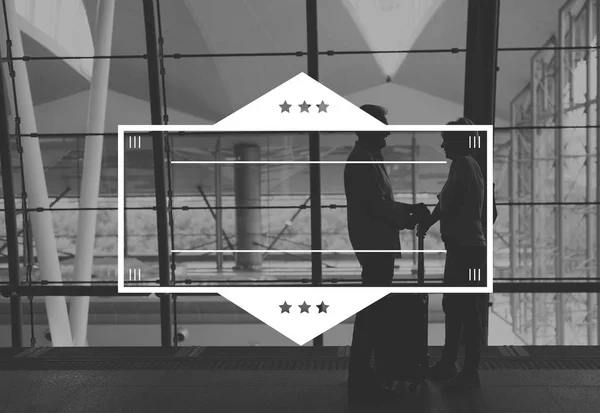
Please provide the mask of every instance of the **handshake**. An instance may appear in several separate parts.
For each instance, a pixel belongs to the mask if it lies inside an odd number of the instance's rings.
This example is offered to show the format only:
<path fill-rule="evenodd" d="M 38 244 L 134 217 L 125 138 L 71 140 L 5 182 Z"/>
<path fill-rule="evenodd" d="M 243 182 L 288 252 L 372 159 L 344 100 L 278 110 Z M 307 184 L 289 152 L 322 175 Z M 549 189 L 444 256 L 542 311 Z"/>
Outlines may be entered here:
<path fill-rule="evenodd" d="M 414 229 L 416 225 L 425 226 L 429 225 L 430 216 L 431 218 L 431 213 L 426 205 L 422 203 L 411 205 L 410 210 L 409 225 L 407 229 L 415 230 Z"/>

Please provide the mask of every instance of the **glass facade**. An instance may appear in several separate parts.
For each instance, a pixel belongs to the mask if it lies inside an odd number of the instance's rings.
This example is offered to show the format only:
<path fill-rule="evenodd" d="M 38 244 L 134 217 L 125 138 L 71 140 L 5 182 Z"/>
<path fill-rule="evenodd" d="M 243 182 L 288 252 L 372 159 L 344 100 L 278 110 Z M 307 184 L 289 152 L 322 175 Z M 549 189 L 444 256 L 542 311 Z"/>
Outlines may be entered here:
<path fill-rule="evenodd" d="M 533 28 L 536 22 L 523 20 L 523 15 L 500 21 L 498 62 L 497 115 L 510 118 L 510 125 L 496 135 L 494 160 L 499 218 L 495 226 L 496 256 L 505 257 L 503 266 L 496 257 L 497 277 L 513 278 L 584 280 L 597 281 L 597 230 L 598 208 L 590 203 L 598 201 L 597 182 L 597 78 L 597 14 L 595 1 L 570 1 L 559 10 L 544 9 L 537 17 L 552 29 L 545 37 Z M 505 302 L 511 308 L 497 314 L 513 325 L 513 330 L 529 344 L 551 345 L 596 345 L 598 341 L 598 295 L 594 293 L 538 294 L 524 292 L 513 294 L 494 294 L 494 303 Z M 529 38 L 527 47 L 540 47 L 535 51 L 515 50 L 516 39 Z M 503 84 L 501 72 L 508 71 Z M 520 81 L 511 83 L 509 76 Z"/>
<path fill-rule="evenodd" d="M 541 11 L 503 7 L 500 18 L 494 149 L 494 177 L 499 216 L 494 228 L 494 278 L 505 280 L 597 280 L 597 123 L 596 1 L 570 1 L 561 13 L 551 6 Z M 411 2 L 387 1 L 362 2 L 344 1 L 318 3 L 319 81 L 354 104 L 377 103 L 387 108 L 391 124 L 443 124 L 463 114 L 467 2 L 462 0 Z M 160 59 L 161 106 L 168 124 L 214 124 L 307 68 L 306 13 L 304 2 L 219 2 L 219 6 L 175 0 L 157 12 Z M 248 240 L 248 233 L 259 231 L 252 248 L 274 251 L 259 254 L 261 269 L 254 278 L 265 281 L 284 272 L 299 280 L 311 278 L 311 255 L 280 254 L 276 250 L 311 250 L 309 165 L 285 163 L 248 170 L 236 181 L 236 168 L 228 164 L 172 165 L 169 171 L 173 206 L 171 232 L 173 249 L 225 251 L 173 256 L 176 282 L 239 278 L 232 269 L 240 263 L 230 251 Z M 62 280 L 76 282 L 75 258 L 92 73 L 94 49 L 91 44 L 99 11 L 76 1 L 64 2 L 53 13 L 41 12 L 49 1 L 16 2 L 25 61 L 30 89 Z M 142 3 L 118 2 L 114 17 L 105 124 L 103 150 L 91 281 L 116 283 L 117 255 L 117 171 L 116 131 L 119 124 L 149 124 L 151 115 Z M 572 293 L 511 292 L 491 294 L 489 344 L 598 345 L 598 294 L 583 291 Z M 144 283 L 158 280 L 158 238 L 152 146 L 127 156 L 125 238 L 126 266 L 144 268 Z M 258 325 L 217 297 L 177 297 L 177 326 L 188 330 L 185 345 L 285 345 L 287 338 L 257 332 Z M 168 136 L 171 161 L 232 159 L 239 155 L 280 162 L 310 160 L 307 133 L 264 135 Z M 160 345 L 159 304 L 157 298 L 91 297 L 88 340 L 90 345 Z M 40 269 L 30 224 L 37 211 L 23 211 L 22 194 L 34 190 L 22 182 L 23 165 L 17 147 L 15 124 L 16 109 L 23 116 L 27 102 L 10 76 L 11 62 L 3 62 L 12 150 L 12 170 L 16 199 L 21 284 L 36 285 L 47 279 Z M 321 165 L 322 245 L 324 250 L 349 250 L 341 165 Z M 387 167 L 398 200 L 433 204 L 447 173 L 447 165 L 398 165 Z M 396 134 L 389 136 L 385 160 L 441 160 L 439 135 L 426 133 Z M 359 278 L 359 266 L 353 254 L 330 253 L 323 256 L 323 278 Z M 351 133 L 320 134 L 320 160 L 344 160 L 356 138 Z M 32 319 L 39 346 L 48 328 L 42 296 L 34 298 L 32 308 L 23 296 L 25 338 Z M 242 215 L 235 207 L 241 180 L 259 188 L 261 210 Z M 438 296 L 430 300 L 430 344 L 442 344 L 444 328 Z M 4 205 L 0 217 L 0 283 L 9 283 Z M 324 334 L 324 345 L 349 344 L 351 324 L 343 324 Z M 110 341 L 102 331 L 137 326 L 135 338 Z M 397 278 L 413 277 L 414 257 L 408 256 L 398 261 Z M 442 257 L 427 257 L 426 273 L 441 277 Z M 426 249 L 439 249 L 441 241 L 436 225 L 426 240 Z M 2 346 L 9 346 L 10 317 L 0 322 Z M 402 233 L 403 248 L 414 249 L 413 233 Z M 222 333 L 232 324 L 240 334 Z"/>

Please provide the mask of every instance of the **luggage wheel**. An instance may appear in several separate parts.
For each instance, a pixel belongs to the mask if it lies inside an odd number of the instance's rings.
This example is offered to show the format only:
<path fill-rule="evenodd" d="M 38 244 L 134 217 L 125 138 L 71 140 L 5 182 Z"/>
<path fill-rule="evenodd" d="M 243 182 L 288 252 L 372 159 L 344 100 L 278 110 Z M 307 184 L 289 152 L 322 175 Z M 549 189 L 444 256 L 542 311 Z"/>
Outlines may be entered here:
<path fill-rule="evenodd" d="M 426 377 L 424 376 L 419 379 L 419 380 L 414 382 L 410 382 L 408 385 L 408 389 L 412 392 L 415 392 L 419 387 L 425 383 Z"/>
<path fill-rule="evenodd" d="M 424 380 L 426 379 L 422 378 L 419 380 L 414 382 L 410 382 L 408 385 L 408 387 L 409 391 L 414 392 L 426 381 Z"/>

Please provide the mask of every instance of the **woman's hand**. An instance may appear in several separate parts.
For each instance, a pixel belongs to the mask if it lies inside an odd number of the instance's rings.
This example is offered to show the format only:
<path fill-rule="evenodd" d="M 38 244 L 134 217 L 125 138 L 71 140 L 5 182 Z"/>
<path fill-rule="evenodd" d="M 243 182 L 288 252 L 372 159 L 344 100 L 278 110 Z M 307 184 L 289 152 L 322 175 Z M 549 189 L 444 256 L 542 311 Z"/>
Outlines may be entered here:
<path fill-rule="evenodd" d="M 433 220 L 431 216 L 430 216 L 418 223 L 418 228 L 417 233 L 419 237 L 425 237 L 428 231 L 431 227 L 436 221 Z"/>

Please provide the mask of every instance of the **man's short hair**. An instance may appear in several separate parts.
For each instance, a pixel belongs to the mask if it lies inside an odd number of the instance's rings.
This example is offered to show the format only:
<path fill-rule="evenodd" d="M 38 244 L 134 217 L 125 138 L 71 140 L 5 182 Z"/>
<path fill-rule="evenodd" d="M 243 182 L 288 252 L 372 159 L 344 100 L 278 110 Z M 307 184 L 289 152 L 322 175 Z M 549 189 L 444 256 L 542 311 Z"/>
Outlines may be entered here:
<path fill-rule="evenodd" d="M 387 109 L 381 106 L 372 104 L 365 104 L 360 107 L 360 110 L 361 109 L 381 122 L 387 125 L 387 121 L 386 116 L 388 113 Z"/>

